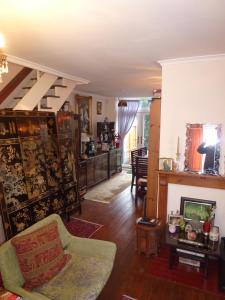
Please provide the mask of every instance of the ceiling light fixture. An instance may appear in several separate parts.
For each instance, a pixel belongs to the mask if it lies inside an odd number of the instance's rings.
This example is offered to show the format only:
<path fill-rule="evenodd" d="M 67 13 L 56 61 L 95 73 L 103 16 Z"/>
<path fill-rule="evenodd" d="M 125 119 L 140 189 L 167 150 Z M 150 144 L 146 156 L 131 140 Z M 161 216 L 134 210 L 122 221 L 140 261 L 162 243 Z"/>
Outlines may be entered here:
<path fill-rule="evenodd" d="M 118 105 L 118 107 L 127 107 L 127 101 L 125 100 L 119 100 Z"/>
<path fill-rule="evenodd" d="M 2 34 L 0 34 L 0 83 L 2 83 L 2 74 L 7 73 L 8 73 L 8 67 L 7 56 L 4 54 L 3 49 L 5 45 L 5 41 L 4 38 Z"/>

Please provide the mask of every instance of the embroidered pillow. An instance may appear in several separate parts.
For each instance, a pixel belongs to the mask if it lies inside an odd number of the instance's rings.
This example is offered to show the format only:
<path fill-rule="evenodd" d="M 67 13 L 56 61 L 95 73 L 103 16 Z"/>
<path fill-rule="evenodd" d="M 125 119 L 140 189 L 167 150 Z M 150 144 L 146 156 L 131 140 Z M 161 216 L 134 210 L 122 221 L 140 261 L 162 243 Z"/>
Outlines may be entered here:
<path fill-rule="evenodd" d="M 24 288 L 28 289 L 32 289 L 41 285 L 45 283 L 55 276 L 66 264 L 71 258 L 71 254 L 64 254 L 64 252 L 60 238 L 56 220 L 30 233 L 15 237 L 10 241 L 15 248 L 16 254 L 18 259 L 21 271 L 25 280 Z"/>

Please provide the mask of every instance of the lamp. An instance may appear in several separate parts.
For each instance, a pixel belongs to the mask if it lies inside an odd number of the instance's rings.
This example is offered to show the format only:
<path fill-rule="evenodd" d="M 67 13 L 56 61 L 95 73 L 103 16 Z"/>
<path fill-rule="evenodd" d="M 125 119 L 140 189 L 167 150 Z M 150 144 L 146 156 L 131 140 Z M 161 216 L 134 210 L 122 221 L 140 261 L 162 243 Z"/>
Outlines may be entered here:
<path fill-rule="evenodd" d="M 127 101 L 125 100 L 119 100 L 118 105 L 118 107 L 127 107 Z"/>
<path fill-rule="evenodd" d="M 0 34 L 0 83 L 2 83 L 2 74 L 7 73 L 8 73 L 8 66 L 7 57 L 3 52 L 3 50 L 5 43 L 3 35 Z"/>

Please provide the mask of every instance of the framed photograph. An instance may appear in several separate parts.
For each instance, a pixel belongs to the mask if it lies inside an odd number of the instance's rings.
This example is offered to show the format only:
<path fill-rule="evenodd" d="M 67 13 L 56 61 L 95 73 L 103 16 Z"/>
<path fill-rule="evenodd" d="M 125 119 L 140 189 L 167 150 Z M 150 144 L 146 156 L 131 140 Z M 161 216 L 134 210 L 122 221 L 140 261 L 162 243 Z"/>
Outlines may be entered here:
<path fill-rule="evenodd" d="M 198 199 L 185 197 L 181 197 L 180 208 L 180 212 L 184 217 L 184 221 L 189 221 L 193 219 L 198 220 L 198 221 L 203 223 L 206 219 L 210 218 L 214 218 L 214 212 L 216 205 L 216 201 Z"/>
<path fill-rule="evenodd" d="M 172 224 L 178 226 L 178 224 L 179 220 L 184 216 L 180 215 L 177 215 L 173 214 L 175 215 L 169 215 L 168 218 L 168 224 Z"/>
<path fill-rule="evenodd" d="M 102 102 L 97 101 L 99 102 L 97 102 L 96 110 L 98 115 L 101 115 L 102 113 Z"/>
<path fill-rule="evenodd" d="M 90 96 L 75 95 L 75 101 L 76 113 L 80 115 L 81 133 L 91 134 L 92 128 L 92 97 Z"/>
<path fill-rule="evenodd" d="M 173 159 L 171 158 L 159 158 L 159 170 L 168 171 L 172 171 L 173 165 Z"/>

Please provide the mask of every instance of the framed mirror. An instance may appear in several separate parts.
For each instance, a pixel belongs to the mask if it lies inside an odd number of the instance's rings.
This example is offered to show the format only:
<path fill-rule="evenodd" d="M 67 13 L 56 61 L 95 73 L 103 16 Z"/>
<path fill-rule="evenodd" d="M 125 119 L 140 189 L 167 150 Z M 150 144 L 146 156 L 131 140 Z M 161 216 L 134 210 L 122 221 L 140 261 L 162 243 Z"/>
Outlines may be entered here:
<path fill-rule="evenodd" d="M 219 174 L 220 145 L 221 143 L 221 124 L 192 124 L 188 123 L 186 126 L 186 136 L 185 155 L 184 170 L 187 171 L 210 174 L 214 175 Z"/>

